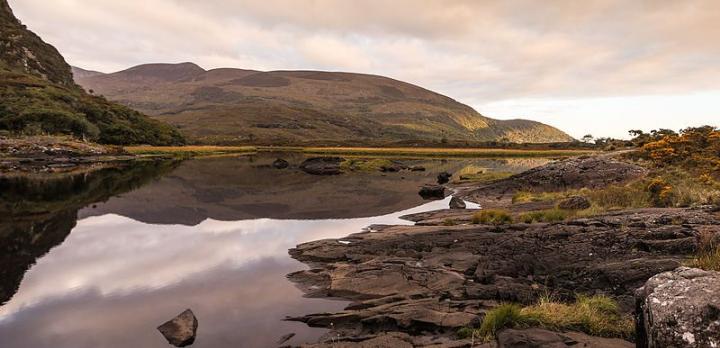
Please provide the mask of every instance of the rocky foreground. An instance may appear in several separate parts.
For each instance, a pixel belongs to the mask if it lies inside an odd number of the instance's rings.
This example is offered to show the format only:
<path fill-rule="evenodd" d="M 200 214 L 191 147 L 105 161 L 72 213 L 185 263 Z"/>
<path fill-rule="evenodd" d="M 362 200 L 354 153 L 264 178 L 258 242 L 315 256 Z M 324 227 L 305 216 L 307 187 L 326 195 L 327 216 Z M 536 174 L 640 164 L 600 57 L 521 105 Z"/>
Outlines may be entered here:
<path fill-rule="evenodd" d="M 331 329 L 325 340 L 312 347 L 551 347 L 631 347 L 636 345 L 625 340 L 593 337 L 577 332 L 554 332 L 539 328 L 501 331 L 494 342 L 474 342 L 470 339 L 459 339 L 455 332 L 461 328 L 478 326 L 486 312 L 503 302 L 534 303 L 540 296 L 549 294 L 561 300 L 571 300 L 578 294 L 604 294 L 616 299 L 624 313 L 634 313 L 636 290 L 657 274 L 676 269 L 697 250 L 700 235 L 720 233 L 720 216 L 711 209 L 664 209 L 654 208 L 622 211 L 557 223 L 508 224 L 499 226 L 467 224 L 474 212 L 467 210 L 448 210 L 418 214 L 407 218 L 418 223 L 414 226 L 384 226 L 343 238 L 323 240 L 302 244 L 289 251 L 292 257 L 310 265 L 311 269 L 290 274 L 289 278 L 298 284 L 310 297 L 334 297 L 354 301 L 344 311 L 336 313 L 318 313 L 287 319 L 304 322 L 311 326 Z M 465 196 L 476 201 L 507 207 L 510 195 L 519 188 L 531 185 L 549 190 L 600 186 L 644 176 L 644 170 L 637 166 L 603 158 L 583 158 L 554 163 L 483 187 L 463 188 Z M 462 225 L 443 226 L 442 221 L 449 217 Z"/>

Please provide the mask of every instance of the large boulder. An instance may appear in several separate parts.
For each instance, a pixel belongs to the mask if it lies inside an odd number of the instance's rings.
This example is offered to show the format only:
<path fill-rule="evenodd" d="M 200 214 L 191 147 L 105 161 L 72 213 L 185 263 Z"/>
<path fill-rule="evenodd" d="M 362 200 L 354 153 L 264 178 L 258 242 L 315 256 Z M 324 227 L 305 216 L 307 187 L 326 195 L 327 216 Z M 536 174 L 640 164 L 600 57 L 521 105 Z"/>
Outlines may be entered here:
<path fill-rule="evenodd" d="M 587 209 L 591 207 L 590 201 L 586 198 L 582 196 L 573 196 L 559 202 L 558 208 L 568 210 L 582 210 Z"/>
<path fill-rule="evenodd" d="M 438 184 L 444 184 L 448 183 L 453 174 L 450 173 L 445 171 L 438 174 L 437 179 Z"/>
<path fill-rule="evenodd" d="M 560 333 L 538 328 L 531 328 L 527 329 L 507 329 L 499 332 L 497 339 L 497 348 L 553 348 L 574 347 L 597 348 L 633 348 L 633 344 L 624 340 L 589 336 L 578 332 L 572 332 Z"/>
<path fill-rule="evenodd" d="M 720 347 L 720 272 L 706 271 L 694 268 L 680 267 L 672 271 L 662 273 L 654 276 L 648 280 L 644 287 L 637 290 L 637 347 L 646 348 L 690 347 Z"/>
<path fill-rule="evenodd" d="M 419 194 L 422 198 L 427 200 L 434 199 L 444 199 L 445 195 L 445 188 L 440 185 L 425 185 L 420 189 Z"/>
<path fill-rule="evenodd" d="M 462 199 L 453 196 L 450 201 L 449 204 L 450 209 L 466 209 L 466 204 Z"/>
<path fill-rule="evenodd" d="M 340 157 L 316 157 L 314 158 L 310 158 L 306 160 L 300 165 L 300 169 L 309 174 L 316 175 L 335 175 L 343 173 L 340 167 L 340 163 L 344 161 L 344 159 Z"/>
<path fill-rule="evenodd" d="M 193 312 L 189 309 L 187 309 L 176 317 L 159 326 L 158 329 L 167 340 L 171 344 L 177 347 L 184 347 L 193 344 L 195 340 L 198 322 Z"/>
<path fill-rule="evenodd" d="M 277 169 L 284 169 L 289 167 L 289 162 L 283 159 L 276 159 L 272 164 L 273 167 Z"/>

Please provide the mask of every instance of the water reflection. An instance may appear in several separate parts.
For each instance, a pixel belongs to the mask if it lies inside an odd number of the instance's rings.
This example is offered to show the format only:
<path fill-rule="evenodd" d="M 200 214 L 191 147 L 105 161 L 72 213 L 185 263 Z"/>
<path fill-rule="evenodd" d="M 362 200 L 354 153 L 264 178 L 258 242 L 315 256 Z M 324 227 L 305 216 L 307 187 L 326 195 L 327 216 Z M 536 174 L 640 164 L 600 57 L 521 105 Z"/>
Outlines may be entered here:
<path fill-rule="evenodd" d="M 149 168 L 129 168 L 84 174 L 84 179 L 71 178 L 67 185 L 51 184 L 54 190 L 73 188 L 61 194 L 44 195 L 33 189 L 43 184 L 3 184 L 8 190 L 1 200 L 11 219 L 2 218 L 0 237 L 12 245 L 0 260 L 2 269 L 14 269 L 14 278 L 2 273 L 2 283 L 15 283 L 7 288 L 7 293 L 13 293 L 22 277 L 18 292 L 0 310 L 0 336 L 3 347 L 168 347 L 155 327 L 190 306 L 201 323 L 194 347 L 273 347 L 280 336 L 292 332 L 297 334 L 290 343 L 314 341 L 325 331 L 281 319 L 288 316 L 342 309 L 344 302 L 305 298 L 284 276 L 305 266 L 287 257 L 287 249 L 305 241 L 344 236 L 376 223 L 398 224 L 409 223 L 398 218 L 405 214 L 448 207 L 448 199 L 425 203 L 416 194 L 418 185 L 431 181 L 439 170 L 460 170 L 470 165 L 520 171 L 527 165 L 514 168 L 506 161 L 420 161 L 429 168 L 428 172 L 395 174 L 361 173 L 332 177 L 315 177 L 292 169 L 281 171 L 266 167 L 275 157 L 230 157 L 187 161 L 180 164 L 155 164 Z M 302 158 L 289 158 L 295 164 Z"/>

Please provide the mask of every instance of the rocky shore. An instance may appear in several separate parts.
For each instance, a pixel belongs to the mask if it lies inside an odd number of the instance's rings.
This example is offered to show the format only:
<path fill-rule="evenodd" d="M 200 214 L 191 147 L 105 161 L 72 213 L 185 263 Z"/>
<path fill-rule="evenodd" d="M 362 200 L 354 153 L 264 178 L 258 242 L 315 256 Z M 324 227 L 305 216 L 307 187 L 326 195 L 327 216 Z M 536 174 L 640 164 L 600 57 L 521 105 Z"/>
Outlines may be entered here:
<path fill-rule="evenodd" d="M 612 212 L 554 223 L 518 223 L 498 225 L 471 224 L 475 211 L 452 209 L 413 215 L 406 218 L 417 223 L 413 226 L 384 226 L 343 238 L 308 242 L 290 250 L 291 257 L 310 265 L 311 269 L 287 275 L 310 297 L 332 297 L 353 301 L 345 310 L 337 313 L 316 313 L 288 319 L 330 329 L 324 340 L 312 347 L 558 347 L 572 346 L 593 347 L 633 347 L 634 343 L 619 339 L 596 337 L 577 332 L 554 332 L 539 328 L 504 330 L 491 342 L 458 338 L 458 329 L 477 327 L 487 312 L 505 301 L 532 305 L 539 297 L 550 295 L 561 301 L 570 301 L 579 295 L 606 295 L 616 300 L 623 314 L 635 314 L 636 290 L 657 274 L 678 268 L 698 250 L 699 235 L 720 234 L 720 216 L 712 209 L 648 208 Z M 642 167 L 605 157 L 586 157 L 557 162 L 480 187 L 465 186 L 458 188 L 463 198 L 480 203 L 484 207 L 502 207 L 515 211 L 534 210 L 538 204 L 512 204 L 512 194 L 526 188 L 555 191 L 586 187 L 591 188 L 633 180 L 647 173 Z M 444 223 L 450 217 L 457 225 L 449 226 Z"/>

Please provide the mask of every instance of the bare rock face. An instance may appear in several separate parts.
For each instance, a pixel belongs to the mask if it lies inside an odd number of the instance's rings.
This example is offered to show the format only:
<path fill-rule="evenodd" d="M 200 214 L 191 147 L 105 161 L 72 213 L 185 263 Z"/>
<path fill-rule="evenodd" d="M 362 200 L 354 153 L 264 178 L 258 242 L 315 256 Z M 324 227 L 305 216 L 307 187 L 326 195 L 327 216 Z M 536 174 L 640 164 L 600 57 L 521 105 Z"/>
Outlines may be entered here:
<path fill-rule="evenodd" d="M 637 290 L 637 309 L 638 347 L 644 348 L 687 347 L 720 347 L 720 272 L 711 272 L 693 268 L 680 267 L 674 270 L 656 275 L 649 279 L 645 286 Z"/>
<path fill-rule="evenodd" d="M 195 340 L 198 322 L 192 311 L 188 309 L 171 320 L 159 326 L 158 329 L 163 335 L 169 343 L 177 347 L 184 347 L 193 344 Z"/>
<path fill-rule="evenodd" d="M 558 203 L 558 208 L 568 210 L 582 210 L 590 208 L 591 204 L 587 198 L 580 196 L 572 196 Z"/>

